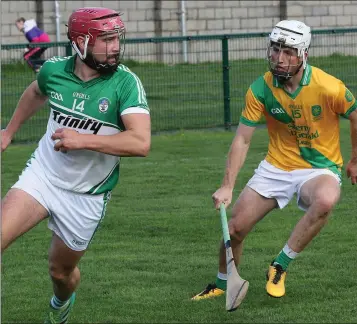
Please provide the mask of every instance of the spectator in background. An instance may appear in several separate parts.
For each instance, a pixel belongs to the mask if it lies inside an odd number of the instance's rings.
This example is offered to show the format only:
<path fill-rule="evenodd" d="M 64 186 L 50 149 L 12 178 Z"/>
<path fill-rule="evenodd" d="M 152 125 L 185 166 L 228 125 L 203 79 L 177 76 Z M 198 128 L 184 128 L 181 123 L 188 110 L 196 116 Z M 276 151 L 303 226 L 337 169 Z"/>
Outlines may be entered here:
<path fill-rule="evenodd" d="M 37 22 L 33 19 L 26 20 L 22 17 L 16 20 L 16 26 L 19 31 L 23 32 L 27 40 L 31 43 L 47 43 L 51 41 L 47 33 L 37 27 Z M 36 73 L 38 72 L 42 64 L 39 64 L 38 61 L 43 53 L 48 47 L 31 47 L 28 45 L 23 56 L 25 60 L 31 68 Z"/>

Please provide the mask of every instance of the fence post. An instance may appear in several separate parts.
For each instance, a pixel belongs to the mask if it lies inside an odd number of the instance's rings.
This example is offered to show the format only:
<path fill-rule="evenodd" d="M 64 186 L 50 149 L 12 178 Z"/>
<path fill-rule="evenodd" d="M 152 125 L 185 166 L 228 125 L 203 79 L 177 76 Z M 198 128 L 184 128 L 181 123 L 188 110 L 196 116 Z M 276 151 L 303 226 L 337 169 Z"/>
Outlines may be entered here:
<path fill-rule="evenodd" d="M 231 121 L 230 100 L 230 91 L 229 70 L 229 53 L 228 40 L 229 36 L 225 35 L 222 40 L 222 57 L 223 79 L 223 85 L 224 107 L 224 122 L 225 128 L 226 130 L 230 130 L 231 126 Z"/>
<path fill-rule="evenodd" d="M 68 42 L 68 44 L 66 46 L 66 56 L 72 56 L 72 47 L 70 42 Z"/>

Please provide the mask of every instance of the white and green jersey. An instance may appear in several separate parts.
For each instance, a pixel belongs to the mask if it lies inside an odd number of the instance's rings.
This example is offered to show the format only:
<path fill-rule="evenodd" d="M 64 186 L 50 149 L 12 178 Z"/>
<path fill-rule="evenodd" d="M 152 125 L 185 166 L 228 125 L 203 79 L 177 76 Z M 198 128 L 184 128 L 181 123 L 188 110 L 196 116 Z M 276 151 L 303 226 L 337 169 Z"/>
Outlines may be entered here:
<path fill-rule="evenodd" d="M 99 194 L 112 190 L 118 181 L 120 157 L 114 156 L 89 150 L 79 150 L 69 151 L 65 154 L 54 150 L 54 141 L 50 138 L 57 128 L 71 128 L 83 134 L 108 135 L 116 134 L 125 129 L 120 117 L 126 114 L 139 113 L 149 114 L 145 91 L 139 78 L 124 65 L 120 65 L 115 73 L 108 75 L 104 75 L 86 82 L 78 78 L 74 73 L 76 55 L 68 57 L 54 57 L 45 62 L 40 71 L 37 80 L 41 92 L 49 98 L 50 114 L 46 134 L 42 137 L 33 157 L 40 163 L 46 176 L 52 184 L 64 189 L 82 193 Z"/>

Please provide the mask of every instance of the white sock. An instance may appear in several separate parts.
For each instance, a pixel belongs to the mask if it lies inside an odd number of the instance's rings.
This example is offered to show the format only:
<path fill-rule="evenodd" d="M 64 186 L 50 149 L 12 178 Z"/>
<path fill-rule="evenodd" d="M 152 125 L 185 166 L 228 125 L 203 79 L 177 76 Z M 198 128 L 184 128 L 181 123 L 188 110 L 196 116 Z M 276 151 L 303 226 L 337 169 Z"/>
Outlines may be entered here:
<path fill-rule="evenodd" d="M 219 279 L 223 280 L 227 280 L 227 274 L 224 274 L 220 272 L 218 272 L 217 277 Z"/>
<path fill-rule="evenodd" d="M 294 251 L 289 247 L 287 243 L 286 244 L 283 249 L 283 252 L 291 259 L 295 259 L 296 257 L 299 253 L 298 253 Z"/>

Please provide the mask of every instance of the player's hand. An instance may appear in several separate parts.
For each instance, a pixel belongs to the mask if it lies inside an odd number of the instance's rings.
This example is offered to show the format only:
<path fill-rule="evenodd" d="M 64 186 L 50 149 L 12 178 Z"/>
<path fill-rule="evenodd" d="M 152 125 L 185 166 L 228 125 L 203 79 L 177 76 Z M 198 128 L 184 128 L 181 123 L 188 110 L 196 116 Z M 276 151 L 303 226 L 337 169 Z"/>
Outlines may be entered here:
<path fill-rule="evenodd" d="M 346 168 L 347 177 L 350 178 L 351 178 L 351 182 L 353 186 L 354 185 L 357 183 L 357 159 L 354 159 L 354 158 L 350 160 L 347 165 Z"/>
<path fill-rule="evenodd" d="M 12 141 L 12 137 L 6 129 L 2 129 L 4 130 L 1 130 L 1 152 L 5 151 L 8 146 L 11 142 Z"/>
<path fill-rule="evenodd" d="M 54 150 L 56 151 L 60 151 L 64 153 L 65 153 L 70 150 L 77 150 L 82 148 L 81 140 L 81 136 L 77 131 L 70 129 L 63 128 L 59 128 L 52 134 L 51 139 L 55 141 Z"/>
<path fill-rule="evenodd" d="M 224 203 L 226 209 L 229 206 L 232 200 L 232 188 L 226 187 L 227 186 L 223 186 L 217 190 L 212 196 L 213 201 L 216 209 L 219 209 L 222 202 L 223 203 Z"/>

